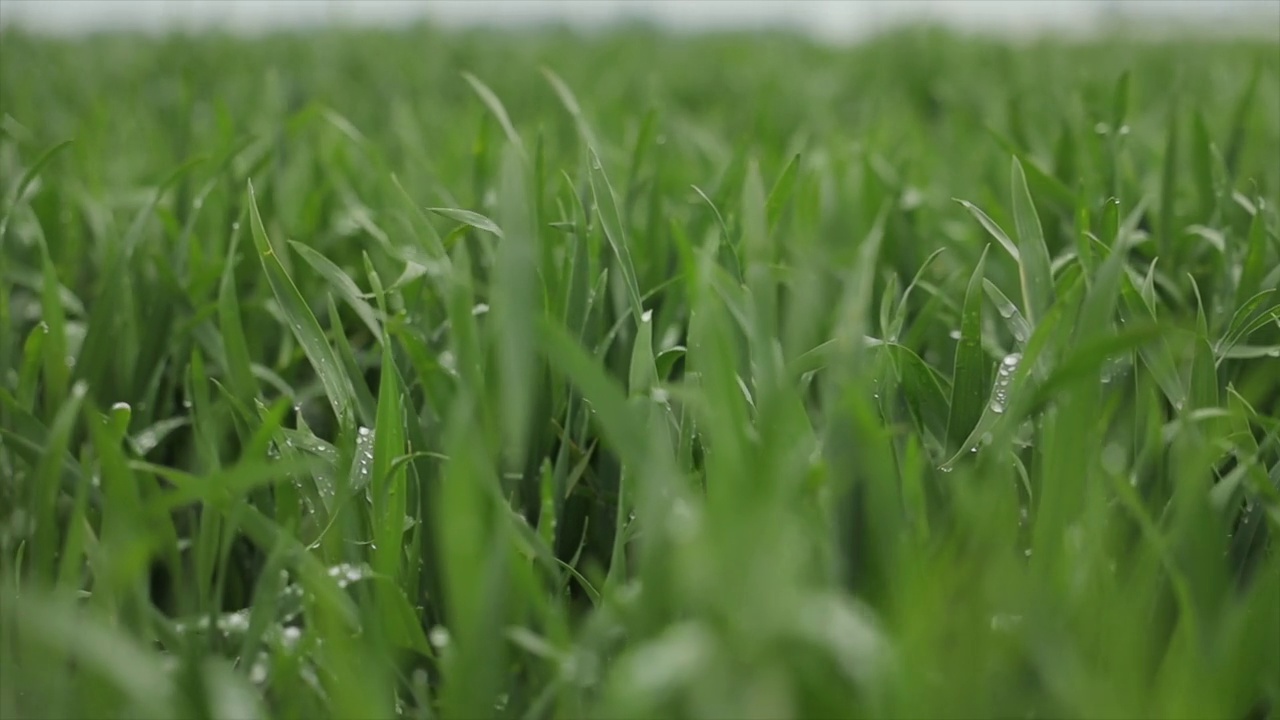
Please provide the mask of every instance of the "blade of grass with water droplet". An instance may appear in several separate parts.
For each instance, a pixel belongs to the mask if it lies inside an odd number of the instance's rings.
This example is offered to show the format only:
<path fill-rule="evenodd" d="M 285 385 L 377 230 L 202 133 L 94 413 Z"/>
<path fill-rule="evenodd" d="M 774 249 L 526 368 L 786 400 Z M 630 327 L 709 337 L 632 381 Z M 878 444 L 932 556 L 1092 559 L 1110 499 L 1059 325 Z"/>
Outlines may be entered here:
<path fill-rule="evenodd" d="M 970 279 L 965 295 L 961 320 L 960 337 L 954 357 L 951 400 L 947 432 L 947 447 L 956 448 L 960 446 L 982 416 L 988 388 L 988 361 L 981 343 L 983 319 L 981 290 L 984 277 L 988 245 L 984 250 Z"/>
<path fill-rule="evenodd" d="M 651 313 L 646 312 L 641 318 L 631 356 L 628 387 L 631 397 L 641 396 L 649 391 L 657 381 L 657 371 L 654 359 L 652 338 L 653 328 Z"/>
<path fill-rule="evenodd" d="M 59 285 L 53 261 L 50 256 L 46 245 L 42 244 L 42 265 L 43 279 L 41 297 L 41 317 L 46 333 L 42 343 L 44 352 L 43 374 L 44 388 L 44 415 L 51 418 L 66 399 L 72 372 L 68 366 L 68 356 L 66 333 L 66 316 L 58 293 Z"/>
<path fill-rule="evenodd" d="M 273 293 L 289 321 L 292 332 L 299 342 L 325 388 L 325 392 L 340 426 L 349 427 L 353 421 L 355 394 L 350 378 L 346 375 L 314 316 L 281 263 L 267 236 L 255 199 L 251 181 L 249 191 L 251 230 L 260 259 Z"/>
<path fill-rule="evenodd" d="M 593 148 L 588 149 L 591 167 L 590 185 L 595 204 L 596 213 L 599 218 L 607 240 L 616 257 L 623 276 L 635 322 L 639 324 L 643 309 L 640 290 L 628 240 L 623 227 L 623 219 L 619 213 L 615 195 L 598 156 Z"/>
<path fill-rule="evenodd" d="M 1029 323 L 1034 325 L 1053 302 L 1055 294 L 1049 253 L 1040 220 L 1030 194 L 1021 163 L 1015 157 L 1012 162 L 1012 201 L 1018 238 L 1020 280 L 1024 299 L 1026 316 Z"/>
<path fill-rule="evenodd" d="M 892 333 L 893 319 L 895 312 L 895 305 L 899 300 L 900 281 L 897 273 L 889 273 L 885 280 L 885 285 L 881 295 L 879 307 L 879 318 L 880 332 L 887 341 L 894 341 L 897 337 Z"/>
<path fill-rule="evenodd" d="M 1017 343 L 1024 344 L 1030 337 L 1032 329 L 1015 304 L 991 281 L 984 279 L 983 284 L 986 293 L 996 307 L 998 312 L 1005 322 Z"/>
<path fill-rule="evenodd" d="M 376 400 L 365 379 L 363 370 L 355 355 L 351 342 L 342 322 L 333 293 L 328 293 L 325 298 L 334 352 L 339 361 L 344 377 L 348 378 L 354 393 L 356 421 L 365 425 L 371 425 L 375 422 L 376 412 Z"/>
<path fill-rule="evenodd" d="M 1003 229 L 983 211 L 973 204 L 967 201 L 956 199 L 956 201 L 968 210 L 997 242 L 1003 247 L 1016 262 L 1021 263 L 1020 252 L 1018 248 Z"/>

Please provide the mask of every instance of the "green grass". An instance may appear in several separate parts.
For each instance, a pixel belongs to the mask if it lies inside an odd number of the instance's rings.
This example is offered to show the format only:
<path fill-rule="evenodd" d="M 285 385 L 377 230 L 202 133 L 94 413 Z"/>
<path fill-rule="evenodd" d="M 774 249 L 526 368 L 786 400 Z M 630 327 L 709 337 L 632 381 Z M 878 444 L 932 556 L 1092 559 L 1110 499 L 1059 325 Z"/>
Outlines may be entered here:
<path fill-rule="evenodd" d="M 42 39 L 10 29 L 0 36 L 0 710 L 3 718 L 655 718 L 1265 718 L 1280 714 L 1280 59 L 1274 39 L 998 42 L 915 29 L 839 50 L 780 35 L 667 36 L 640 27 L 598 36 L 413 30 L 325 32 L 305 36 Z"/>

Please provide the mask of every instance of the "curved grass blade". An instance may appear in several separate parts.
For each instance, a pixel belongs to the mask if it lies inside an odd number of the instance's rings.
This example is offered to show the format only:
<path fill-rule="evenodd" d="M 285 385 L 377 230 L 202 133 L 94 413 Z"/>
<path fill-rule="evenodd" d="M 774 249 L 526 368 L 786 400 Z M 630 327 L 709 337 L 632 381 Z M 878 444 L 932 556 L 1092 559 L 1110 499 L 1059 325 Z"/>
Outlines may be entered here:
<path fill-rule="evenodd" d="M 1054 291 L 1050 257 L 1040 220 L 1031 197 L 1021 163 L 1015 157 L 1012 162 L 1013 207 L 1018 239 L 1020 276 L 1027 320 L 1033 326 L 1054 301 Z"/>
<path fill-rule="evenodd" d="M 952 392 L 947 430 L 948 448 L 959 448 L 982 416 L 988 387 L 988 361 L 981 342 L 983 309 L 981 291 L 989 245 L 984 250 L 971 277 L 966 291 L 961 318 L 960 338 L 954 356 Z"/>
<path fill-rule="evenodd" d="M 252 181 L 248 181 L 251 228 L 255 245 L 272 291 L 289 322 L 291 329 L 320 379 L 332 408 L 341 427 L 348 428 L 352 425 L 355 394 L 350 378 L 343 372 L 341 364 L 326 340 L 318 322 L 281 263 L 267 236 L 256 202 Z"/>
<path fill-rule="evenodd" d="M 1020 251 L 1004 230 L 984 212 L 972 203 L 958 198 L 954 200 L 967 209 L 987 231 L 1010 255 L 1016 262 L 1021 263 Z"/>
<path fill-rule="evenodd" d="M 949 388 L 944 378 L 913 351 L 905 346 L 894 343 L 887 343 L 880 347 L 889 353 L 894 368 L 898 375 L 907 404 L 922 428 L 941 438 L 945 436 L 949 415 Z"/>
<path fill-rule="evenodd" d="M 1015 340 L 1020 344 L 1026 343 L 1031 335 L 1032 328 L 1013 302 L 1001 292 L 999 288 L 989 280 L 984 279 L 983 284 L 987 295 L 995 305 L 999 314 L 1004 320 Z"/>
<path fill-rule="evenodd" d="M 0 248 L 3 248 L 9 223 L 18 204 L 22 201 L 23 197 L 42 169 L 60 152 L 75 142 L 73 139 L 68 139 L 54 145 L 46 150 L 21 177 L 13 192 L 4 215 L 0 220 Z"/>
<path fill-rule="evenodd" d="M 582 113 L 581 107 L 574 94 L 567 84 L 554 72 L 543 66 L 542 71 L 544 76 L 552 86 L 559 99 L 574 121 L 580 134 L 590 148 L 596 148 L 600 147 L 593 132 Z"/>
<path fill-rule="evenodd" d="M 766 212 L 770 231 L 775 230 L 794 192 L 798 175 L 801 155 L 797 153 L 792 158 L 782 172 L 769 194 L 766 204 Z"/>
<path fill-rule="evenodd" d="M 511 462 L 518 465 L 524 463 L 535 406 L 535 386 L 538 373 L 535 319 L 543 314 L 543 291 L 538 274 L 539 240 L 527 183 L 525 166 L 515 154 L 506 149 L 503 154 L 500 175 L 499 199 L 503 222 L 511 233 L 498 247 L 491 294 L 494 316 L 493 339 L 497 353 L 500 389 L 498 394 L 506 448 Z"/>
<path fill-rule="evenodd" d="M 427 210 L 438 215 L 454 220 L 470 227 L 490 233 L 500 238 L 505 237 L 502 229 L 493 221 L 484 215 L 463 209 L 455 208 L 429 207 Z"/>
<path fill-rule="evenodd" d="M 288 244 L 341 295 L 356 314 L 375 337 L 380 336 L 382 331 L 376 311 L 363 299 L 371 295 L 363 293 L 347 273 L 323 255 L 312 248 L 297 241 L 289 240 Z"/>
<path fill-rule="evenodd" d="M 623 276 L 634 317 L 637 325 L 641 322 L 643 307 L 638 281 L 627 238 L 623 226 L 623 220 L 618 210 L 616 197 L 594 148 L 588 148 L 591 164 L 590 184 L 597 214 L 601 221 L 606 238 L 618 260 Z"/>
<path fill-rule="evenodd" d="M 224 263 L 224 267 L 218 290 L 218 323 L 223 342 L 226 378 L 233 394 L 241 403 L 246 405 L 259 396 L 259 388 L 251 368 L 251 360 L 243 327 L 235 278 L 235 267 L 240 235 L 237 230 L 232 236 Z"/>
<path fill-rule="evenodd" d="M 525 151 L 520 136 L 514 127 L 502 102 L 489 87 L 475 76 L 468 72 L 462 72 L 462 76 L 468 83 L 496 118 L 511 144 L 516 147 L 523 157 Z"/>

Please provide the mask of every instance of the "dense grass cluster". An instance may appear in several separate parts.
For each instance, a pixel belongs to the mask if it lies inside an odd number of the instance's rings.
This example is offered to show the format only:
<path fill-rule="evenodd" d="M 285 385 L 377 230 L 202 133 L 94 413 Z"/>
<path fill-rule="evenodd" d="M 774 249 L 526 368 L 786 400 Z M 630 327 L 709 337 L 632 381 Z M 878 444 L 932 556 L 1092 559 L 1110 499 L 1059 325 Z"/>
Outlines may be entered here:
<path fill-rule="evenodd" d="M 601 36 L 412 29 L 289 36 L 49 39 L 6 30 L 0 48 L 0 717 L 601 718 L 1276 717 L 1280 703 L 1280 56 L 1274 39 L 1004 43 L 915 30 L 836 50 L 779 34 L 672 38 L 640 27 Z"/>

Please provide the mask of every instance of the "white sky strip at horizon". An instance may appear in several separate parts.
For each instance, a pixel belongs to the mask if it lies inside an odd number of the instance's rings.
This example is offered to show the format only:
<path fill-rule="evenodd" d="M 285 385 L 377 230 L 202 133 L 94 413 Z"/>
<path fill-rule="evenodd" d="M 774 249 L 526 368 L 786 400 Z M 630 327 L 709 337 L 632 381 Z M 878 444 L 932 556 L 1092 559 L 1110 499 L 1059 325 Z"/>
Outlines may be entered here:
<path fill-rule="evenodd" d="M 156 32 L 177 29 L 224 28 L 240 32 L 307 27 L 326 24 L 393 25 L 423 18 L 447 26 L 494 24 L 513 26 L 552 22 L 581 27 L 600 27 L 625 18 L 645 19 L 676 30 L 789 26 L 829 39 L 849 39 L 906 21 L 927 20 L 965 29 L 1003 32 L 1080 31 L 1101 25 L 1115 12 L 1125 17 L 1191 23 L 1204 27 L 1245 23 L 1280 40 L 1280 0 L 0 0 L 0 24 L 15 24 L 41 32 L 68 34 L 102 30 L 131 29 Z"/>

